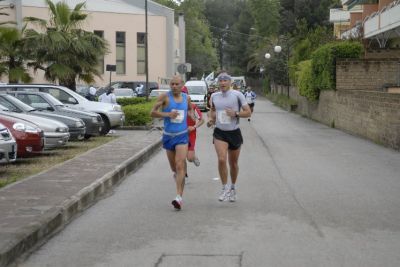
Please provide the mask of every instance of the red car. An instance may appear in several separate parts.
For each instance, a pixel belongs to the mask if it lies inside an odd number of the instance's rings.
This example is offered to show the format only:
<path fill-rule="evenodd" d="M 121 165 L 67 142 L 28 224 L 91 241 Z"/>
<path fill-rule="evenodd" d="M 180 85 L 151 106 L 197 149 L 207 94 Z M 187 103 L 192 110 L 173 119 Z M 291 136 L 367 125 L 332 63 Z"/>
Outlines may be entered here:
<path fill-rule="evenodd" d="M 4 115 L 0 115 L 0 123 L 1 123 L 8 128 L 14 137 L 17 143 L 17 157 L 24 157 L 29 156 L 42 151 L 44 147 L 44 134 L 42 130 L 35 125 L 27 121 Z"/>

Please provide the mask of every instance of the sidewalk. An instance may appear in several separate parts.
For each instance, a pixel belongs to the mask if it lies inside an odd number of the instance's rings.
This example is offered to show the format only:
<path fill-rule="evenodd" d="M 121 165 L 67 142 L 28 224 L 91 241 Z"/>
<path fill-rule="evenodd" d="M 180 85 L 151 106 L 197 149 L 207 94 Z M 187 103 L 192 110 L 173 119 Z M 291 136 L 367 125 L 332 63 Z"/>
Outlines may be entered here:
<path fill-rule="evenodd" d="M 116 131 L 119 138 L 104 145 L 54 167 L 49 170 L 6 187 L 0 190 L 0 267 L 6 266 L 14 261 L 20 256 L 34 247 L 44 242 L 54 234 L 61 230 L 79 214 L 105 195 L 116 185 L 125 178 L 128 173 L 138 168 L 141 164 L 149 159 L 161 146 L 161 134 L 157 131 Z"/>

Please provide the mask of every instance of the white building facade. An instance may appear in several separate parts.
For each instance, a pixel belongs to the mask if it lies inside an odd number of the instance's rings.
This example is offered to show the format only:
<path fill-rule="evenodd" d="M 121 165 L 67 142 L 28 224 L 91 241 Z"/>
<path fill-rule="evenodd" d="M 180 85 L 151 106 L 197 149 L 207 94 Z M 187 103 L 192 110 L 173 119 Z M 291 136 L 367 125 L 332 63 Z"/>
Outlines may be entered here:
<path fill-rule="evenodd" d="M 93 32 L 107 40 L 110 51 L 99 64 L 99 68 L 103 74 L 101 78 L 97 78 L 95 84 L 100 87 L 109 83 L 110 73 L 106 71 L 106 65 L 116 65 L 116 72 L 112 72 L 112 81 L 146 81 L 145 70 L 145 0 L 64 0 L 73 9 L 77 3 L 86 2 L 84 12 L 88 14 L 86 24 L 82 26 L 85 30 Z M 160 79 L 172 77 L 176 72 L 176 66 L 184 61 L 185 48 L 179 46 L 185 38 L 184 31 L 179 30 L 179 26 L 174 23 L 174 10 L 148 0 L 148 55 L 149 81 L 159 82 Z M 44 0 L 9 0 L 0 2 L 0 6 L 9 6 L 9 9 L 3 10 L 10 15 L 0 19 L 15 21 L 18 27 L 22 27 L 24 17 L 31 16 L 45 19 L 49 19 L 49 11 Z M 39 72 L 33 76 L 36 83 L 46 82 L 43 77 L 43 73 Z M 53 0 L 54 4 L 61 0 Z"/>

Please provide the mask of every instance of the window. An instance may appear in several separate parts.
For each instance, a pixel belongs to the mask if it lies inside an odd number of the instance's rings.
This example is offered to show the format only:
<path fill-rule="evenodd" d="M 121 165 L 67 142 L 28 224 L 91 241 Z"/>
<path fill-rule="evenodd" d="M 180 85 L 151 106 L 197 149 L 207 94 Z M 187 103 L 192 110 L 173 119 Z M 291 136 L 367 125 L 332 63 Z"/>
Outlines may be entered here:
<path fill-rule="evenodd" d="M 126 43 L 125 32 L 116 32 L 116 74 L 125 74 L 126 72 L 125 67 L 126 69 Z"/>
<path fill-rule="evenodd" d="M 145 33 L 141 32 L 138 32 L 137 35 L 137 74 L 145 74 L 145 63 L 146 65 L 145 58 Z"/>
<path fill-rule="evenodd" d="M 42 98 L 43 97 L 36 95 L 32 95 L 28 94 L 26 96 L 28 100 L 29 99 L 30 102 L 30 106 L 34 107 L 36 109 L 41 110 L 45 110 L 52 107 Z"/>
<path fill-rule="evenodd" d="M 102 57 L 99 57 L 98 62 L 98 69 L 101 74 L 104 74 L 104 56 L 100 56 Z M 94 34 L 101 38 L 104 38 L 104 31 L 96 30 L 95 29 Z"/>

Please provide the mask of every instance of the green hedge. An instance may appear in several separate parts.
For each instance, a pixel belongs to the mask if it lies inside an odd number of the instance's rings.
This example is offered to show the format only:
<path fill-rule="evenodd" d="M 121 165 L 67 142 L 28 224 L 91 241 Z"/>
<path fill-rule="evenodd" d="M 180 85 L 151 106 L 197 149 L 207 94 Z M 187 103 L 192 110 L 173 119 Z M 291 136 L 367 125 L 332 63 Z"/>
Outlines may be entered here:
<path fill-rule="evenodd" d="M 129 105 L 124 105 L 123 104 L 122 109 L 125 115 L 125 126 L 143 126 L 148 124 L 152 122 L 152 119 L 150 115 L 151 110 L 156 100 L 151 100 L 147 102 L 146 103 L 145 98 L 142 98 L 145 100 L 141 102 L 141 103 Z"/>
<path fill-rule="evenodd" d="M 146 98 L 144 97 L 133 97 L 129 98 L 121 98 L 117 99 L 117 103 L 122 106 L 135 105 L 135 104 L 146 103 Z"/>
<path fill-rule="evenodd" d="M 312 71 L 311 64 L 312 64 L 311 60 L 307 60 L 298 63 L 296 74 L 296 83 L 299 90 L 299 94 L 303 96 L 312 101 L 318 99 L 319 95 L 319 90 L 318 90 L 314 87 L 313 86 Z"/>
<path fill-rule="evenodd" d="M 336 58 L 360 58 L 363 51 L 363 47 L 361 43 L 352 41 L 345 41 L 343 42 L 339 42 L 329 43 L 322 46 L 312 53 L 311 59 L 312 61 L 311 65 L 312 71 L 313 82 L 312 87 L 316 90 L 327 90 L 336 88 L 336 75 L 335 77 L 336 69 Z"/>

